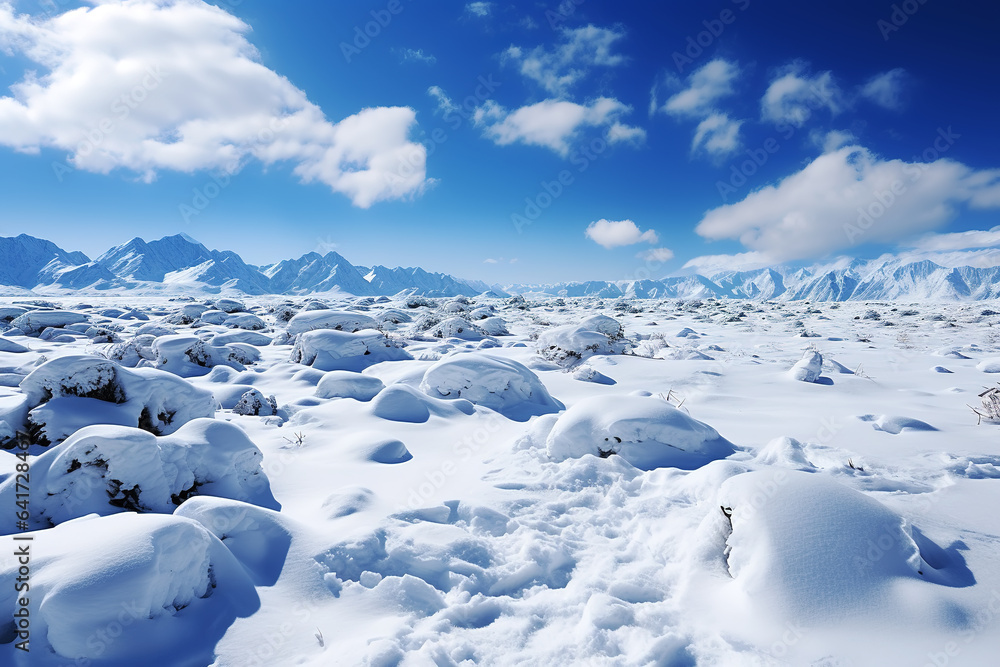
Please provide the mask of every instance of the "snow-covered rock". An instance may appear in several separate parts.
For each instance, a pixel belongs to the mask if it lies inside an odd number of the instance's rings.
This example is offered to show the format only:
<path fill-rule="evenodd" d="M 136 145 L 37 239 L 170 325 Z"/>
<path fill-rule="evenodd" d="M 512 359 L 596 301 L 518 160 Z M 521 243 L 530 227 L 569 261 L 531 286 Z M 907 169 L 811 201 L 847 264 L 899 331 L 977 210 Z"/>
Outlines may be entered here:
<path fill-rule="evenodd" d="M 733 445 L 710 426 L 693 418 L 660 398 L 629 395 L 608 395 L 583 399 L 561 415 L 546 438 L 545 447 L 550 458 L 557 461 L 589 455 L 605 457 L 616 454 L 637 468 L 647 470 L 663 467 L 693 469 L 735 453 Z"/>
<path fill-rule="evenodd" d="M 160 656 L 166 664 L 207 664 L 213 661 L 214 649 L 223 633 L 236 618 L 249 616 L 261 606 L 250 577 L 226 546 L 200 524 L 184 517 L 128 514 L 105 517 L 87 517 L 49 529 L 20 535 L 31 539 L 30 615 L 30 664 L 119 665 L 134 664 L 140 659 L 149 664 L 150 656 Z M 12 628 L 20 594 L 11 584 L 0 589 L 0 616 L 7 619 L 5 633 Z M 19 575 L 17 558 L 0 560 L 0 580 L 11 582 Z M 8 537 L 0 538 L 4 553 L 12 554 L 27 543 Z"/>
<path fill-rule="evenodd" d="M 505 358 L 483 354 L 461 354 L 443 359 L 427 369 L 420 384 L 420 390 L 433 398 L 464 399 L 491 409 L 511 418 L 526 420 L 531 416 L 556 412 L 563 408 L 562 404 L 552 398 L 536 374 L 522 364 Z"/>
<path fill-rule="evenodd" d="M 329 371 L 338 370 L 361 371 L 379 362 L 413 359 L 410 354 L 398 346 L 381 332 L 374 330 L 365 330 L 354 333 L 329 329 L 309 330 L 298 335 L 290 357 L 292 362 L 311 366 L 320 370 Z"/>
<path fill-rule="evenodd" d="M 112 361 L 88 356 L 71 356 L 50 360 L 34 370 L 21 382 L 20 387 L 31 410 L 27 418 L 48 442 L 60 441 L 84 426 L 104 423 L 138 427 L 155 434 L 170 434 L 193 419 L 214 416 L 216 403 L 210 392 L 197 388 L 173 374 L 149 368 L 127 369 Z"/>
<path fill-rule="evenodd" d="M 38 336 L 45 328 L 61 328 L 71 324 L 89 322 L 89 316 L 85 314 L 71 311 L 55 310 L 33 310 L 24 313 L 11 321 L 11 326 L 22 331 L 25 335 Z"/>
<path fill-rule="evenodd" d="M 298 313 L 288 322 L 287 332 L 293 335 L 315 330 L 331 330 L 349 332 L 356 332 L 368 329 L 375 329 L 377 324 L 373 318 L 358 312 L 329 310 L 312 310 Z"/>
<path fill-rule="evenodd" d="M 458 338 L 464 340 L 478 341 L 482 339 L 484 334 L 482 330 L 477 326 L 472 324 L 467 320 L 461 317 L 451 317 L 442 321 L 429 329 L 427 333 L 431 336 L 438 338 Z"/>
<path fill-rule="evenodd" d="M 208 374 L 213 367 L 221 365 L 244 371 L 246 364 L 251 364 L 259 359 L 260 353 L 254 347 L 242 344 L 216 345 L 202 340 L 195 336 L 179 335 L 157 337 L 151 347 L 156 367 L 182 377 L 195 377 Z"/>
<path fill-rule="evenodd" d="M 537 350 L 545 358 L 560 364 L 569 366 L 596 354 L 618 354 L 624 352 L 627 346 L 624 340 L 624 332 L 620 323 L 615 319 L 602 315 L 596 315 L 586 319 L 579 323 L 547 329 L 538 337 Z"/>
<path fill-rule="evenodd" d="M 243 393 L 232 409 L 234 414 L 249 416 L 272 416 L 277 414 L 277 403 L 274 396 L 266 397 L 257 389 L 251 388 Z"/>
<path fill-rule="evenodd" d="M 822 371 L 823 361 L 822 355 L 817 350 L 806 350 L 801 358 L 789 371 L 789 376 L 793 379 L 799 381 L 812 383 L 818 380 Z"/>
<path fill-rule="evenodd" d="M 101 424 L 82 428 L 63 442 L 35 459 L 31 466 L 31 526 L 39 528 L 57 524 L 92 513 L 103 515 L 126 511 L 170 513 L 187 498 L 196 495 L 214 495 L 274 508 L 279 507 L 271 493 L 267 477 L 261 468 L 262 453 L 240 428 L 229 422 L 211 419 L 197 419 L 186 424 L 171 435 L 158 437 L 137 428 Z M 0 500 L 7 500 L 14 507 L 16 481 L 10 477 L 0 484 Z M 6 534 L 14 531 L 14 515 L 0 518 Z"/>

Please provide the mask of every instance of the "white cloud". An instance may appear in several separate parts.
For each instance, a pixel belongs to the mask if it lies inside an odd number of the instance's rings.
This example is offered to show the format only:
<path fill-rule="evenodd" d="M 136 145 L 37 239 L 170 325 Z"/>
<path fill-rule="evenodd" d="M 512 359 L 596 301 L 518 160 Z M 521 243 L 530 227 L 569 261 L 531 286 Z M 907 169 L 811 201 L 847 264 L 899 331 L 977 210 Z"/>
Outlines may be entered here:
<path fill-rule="evenodd" d="M 796 62 L 782 69 L 776 78 L 772 80 L 761 101 L 761 119 L 777 123 L 786 123 L 798 128 L 806 123 L 814 111 L 825 108 L 834 115 L 842 111 L 845 105 L 840 88 L 833 79 L 832 73 L 827 71 L 811 76 L 805 63 Z"/>
<path fill-rule="evenodd" d="M 733 84 L 740 72 L 737 64 L 723 59 L 715 59 L 695 71 L 688 77 L 687 88 L 671 96 L 659 110 L 665 113 L 676 116 L 699 117 L 711 112 L 718 101 L 725 97 L 730 96 L 735 92 Z M 654 87 L 652 107 L 655 108 L 656 89 Z"/>
<path fill-rule="evenodd" d="M 834 130 L 827 132 L 823 132 L 816 130 L 810 131 L 810 139 L 812 143 L 821 149 L 824 153 L 831 152 L 845 145 L 856 143 L 857 139 L 853 133 L 847 130 Z"/>
<path fill-rule="evenodd" d="M 710 277 L 721 272 L 732 271 L 749 271 L 767 267 L 777 263 L 764 253 L 754 251 L 741 253 L 733 254 L 706 255 L 693 258 L 687 261 L 683 266 L 680 273 L 696 273 Z"/>
<path fill-rule="evenodd" d="M 563 156 L 568 154 L 572 140 L 582 128 L 608 126 L 610 130 L 619 124 L 619 118 L 631 111 L 630 107 L 612 98 L 599 98 L 584 106 L 570 101 L 550 99 L 510 112 L 491 99 L 477 109 L 472 118 L 476 125 L 484 128 L 484 134 L 498 145 L 508 145 L 516 142 L 546 147 Z M 624 125 L 615 130 L 619 140 L 625 135 L 637 136 L 635 130 Z"/>
<path fill-rule="evenodd" d="M 416 62 L 430 65 L 434 64 L 438 61 L 435 56 L 429 54 L 425 54 L 422 49 L 406 49 L 401 51 L 401 58 L 403 62 Z"/>
<path fill-rule="evenodd" d="M 972 230 L 960 232 L 929 234 L 905 245 L 919 250 L 928 251 L 946 251 L 985 248 L 992 248 L 1000 245 L 1000 225 L 987 230 Z"/>
<path fill-rule="evenodd" d="M 639 127 L 626 125 L 615 121 L 609 128 L 606 134 L 607 140 L 609 144 L 625 143 L 635 145 L 640 145 L 644 143 L 647 135 L 645 130 Z"/>
<path fill-rule="evenodd" d="M 439 111 L 445 113 L 457 111 L 459 108 L 440 86 L 433 85 L 428 88 L 428 94 L 436 100 Z"/>
<path fill-rule="evenodd" d="M 654 248 L 638 253 L 637 257 L 648 262 L 664 262 L 668 261 L 674 257 L 674 253 L 671 249 L 663 247 L 665 248 Z"/>
<path fill-rule="evenodd" d="M 654 244 L 658 242 L 658 236 L 654 230 L 641 231 L 632 220 L 612 221 L 602 219 L 597 221 L 590 223 L 585 231 L 586 236 L 600 245 L 608 249 L 641 243 L 647 243 Z"/>
<path fill-rule="evenodd" d="M 870 79 L 861 89 L 861 95 L 881 107 L 891 110 L 900 110 L 904 107 L 903 94 L 907 77 L 906 71 L 900 67 L 892 70 L 879 74 Z"/>
<path fill-rule="evenodd" d="M 28 153 L 47 148 L 68 151 L 75 167 L 104 174 L 118 168 L 134 171 L 149 182 L 162 170 L 189 172 L 207 169 L 235 172 L 251 158 L 266 164 L 289 162 L 303 182 L 318 181 L 349 197 L 356 206 L 366 207 L 380 200 L 413 196 L 426 188 L 426 148 L 408 139 L 416 120 L 414 110 L 403 107 L 368 108 L 335 124 L 326 119 L 322 111 L 285 78 L 261 64 L 257 50 L 247 41 L 248 25 L 219 8 L 198 0 L 131 0 L 125 3 L 102 2 L 44 19 L 15 14 L 10 4 L 0 5 L 0 44 L 36 63 L 42 72 L 28 71 L 11 89 L 14 95 L 0 98 L 0 144 Z"/>
<path fill-rule="evenodd" d="M 739 239 L 747 248 L 765 253 L 777 261 L 817 257 L 862 243 L 896 241 L 937 228 L 954 217 L 960 204 L 978 208 L 1000 207 L 1000 170 L 976 171 L 953 160 L 939 159 L 929 163 L 908 163 L 901 160 L 883 160 L 861 146 L 843 146 L 818 157 L 800 171 L 787 177 L 778 183 L 753 192 L 742 201 L 708 211 L 696 227 L 697 233 L 709 239 Z"/>
<path fill-rule="evenodd" d="M 726 113 L 713 113 L 698 124 L 691 146 L 692 153 L 703 151 L 713 157 L 720 158 L 733 153 L 739 149 L 741 144 L 739 134 L 742 121 L 731 120 Z"/>
<path fill-rule="evenodd" d="M 483 263 L 490 264 L 495 264 L 499 263 L 500 260 L 492 258 L 486 258 Z"/>
<path fill-rule="evenodd" d="M 563 28 L 560 32 L 560 42 L 551 49 L 539 46 L 527 51 L 517 46 L 511 46 L 503 54 L 504 59 L 518 64 L 520 73 L 527 78 L 536 82 L 552 95 L 565 96 L 570 88 L 586 76 L 594 66 L 613 67 L 623 64 L 626 60 L 623 56 L 614 52 L 614 45 L 625 36 L 623 32 L 588 25 L 576 29 Z"/>
<path fill-rule="evenodd" d="M 478 17 L 488 17 L 491 13 L 493 4 L 492 2 L 479 1 L 468 3 L 465 7 L 466 12 Z"/>

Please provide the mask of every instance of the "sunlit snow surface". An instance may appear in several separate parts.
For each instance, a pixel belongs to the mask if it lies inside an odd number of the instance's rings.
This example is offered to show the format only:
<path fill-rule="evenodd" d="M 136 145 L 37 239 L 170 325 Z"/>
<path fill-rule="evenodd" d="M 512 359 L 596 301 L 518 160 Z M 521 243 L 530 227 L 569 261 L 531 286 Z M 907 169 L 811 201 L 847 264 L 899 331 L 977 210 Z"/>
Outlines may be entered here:
<path fill-rule="evenodd" d="M 40 303 L 4 298 L 0 313 L 0 512 L 0 664 L 49 665 L 657 665 L 993 665 L 1000 641 L 1000 425 L 974 413 L 1000 365 L 997 304 L 558 300 L 231 297 L 180 301 L 116 296 Z M 15 626 L 16 442 L 31 442 L 31 653 L 15 649 Z"/>

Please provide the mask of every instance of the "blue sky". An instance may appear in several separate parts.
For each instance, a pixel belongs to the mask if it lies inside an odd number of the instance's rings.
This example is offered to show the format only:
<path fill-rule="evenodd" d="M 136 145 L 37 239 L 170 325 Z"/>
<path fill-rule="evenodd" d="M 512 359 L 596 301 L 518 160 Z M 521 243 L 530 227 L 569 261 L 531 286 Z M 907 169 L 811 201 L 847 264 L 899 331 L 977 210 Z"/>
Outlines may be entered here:
<path fill-rule="evenodd" d="M 696 3 L 510 2 L 294 2 L 177 0 L 86 3 L 26 0 L 0 7 L 0 78 L 6 91 L 0 103 L 0 235 L 29 233 L 93 255 L 136 235 L 149 239 L 181 231 L 258 264 L 333 248 L 355 263 L 415 266 L 501 283 L 658 277 L 669 274 L 891 253 L 961 265 L 999 264 L 1000 134 L 996 130 L 998 50 L 993 32 L 1000 9 L 983 2 L 844 2 L 833 4 L 723 0 Z"/>

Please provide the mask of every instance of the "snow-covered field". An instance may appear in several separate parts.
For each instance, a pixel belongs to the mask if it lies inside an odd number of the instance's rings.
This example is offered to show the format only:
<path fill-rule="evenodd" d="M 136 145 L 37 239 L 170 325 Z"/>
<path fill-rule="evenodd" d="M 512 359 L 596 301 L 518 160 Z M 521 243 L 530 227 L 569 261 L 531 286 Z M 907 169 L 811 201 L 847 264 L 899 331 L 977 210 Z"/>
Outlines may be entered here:
<path fill-rule="evenodd" d="M 1000 426 L 970 410 L 1000 375 L 1000 316 L 993 302 L 938 304 L 559 299 L 281 298 L 170 300 L 116 296 L 42 304 L 7 298 L 0 306 L 0 487 L 0 664 L 23 665 L 757 665 L 988 665 L 1000 649 Z"/>

